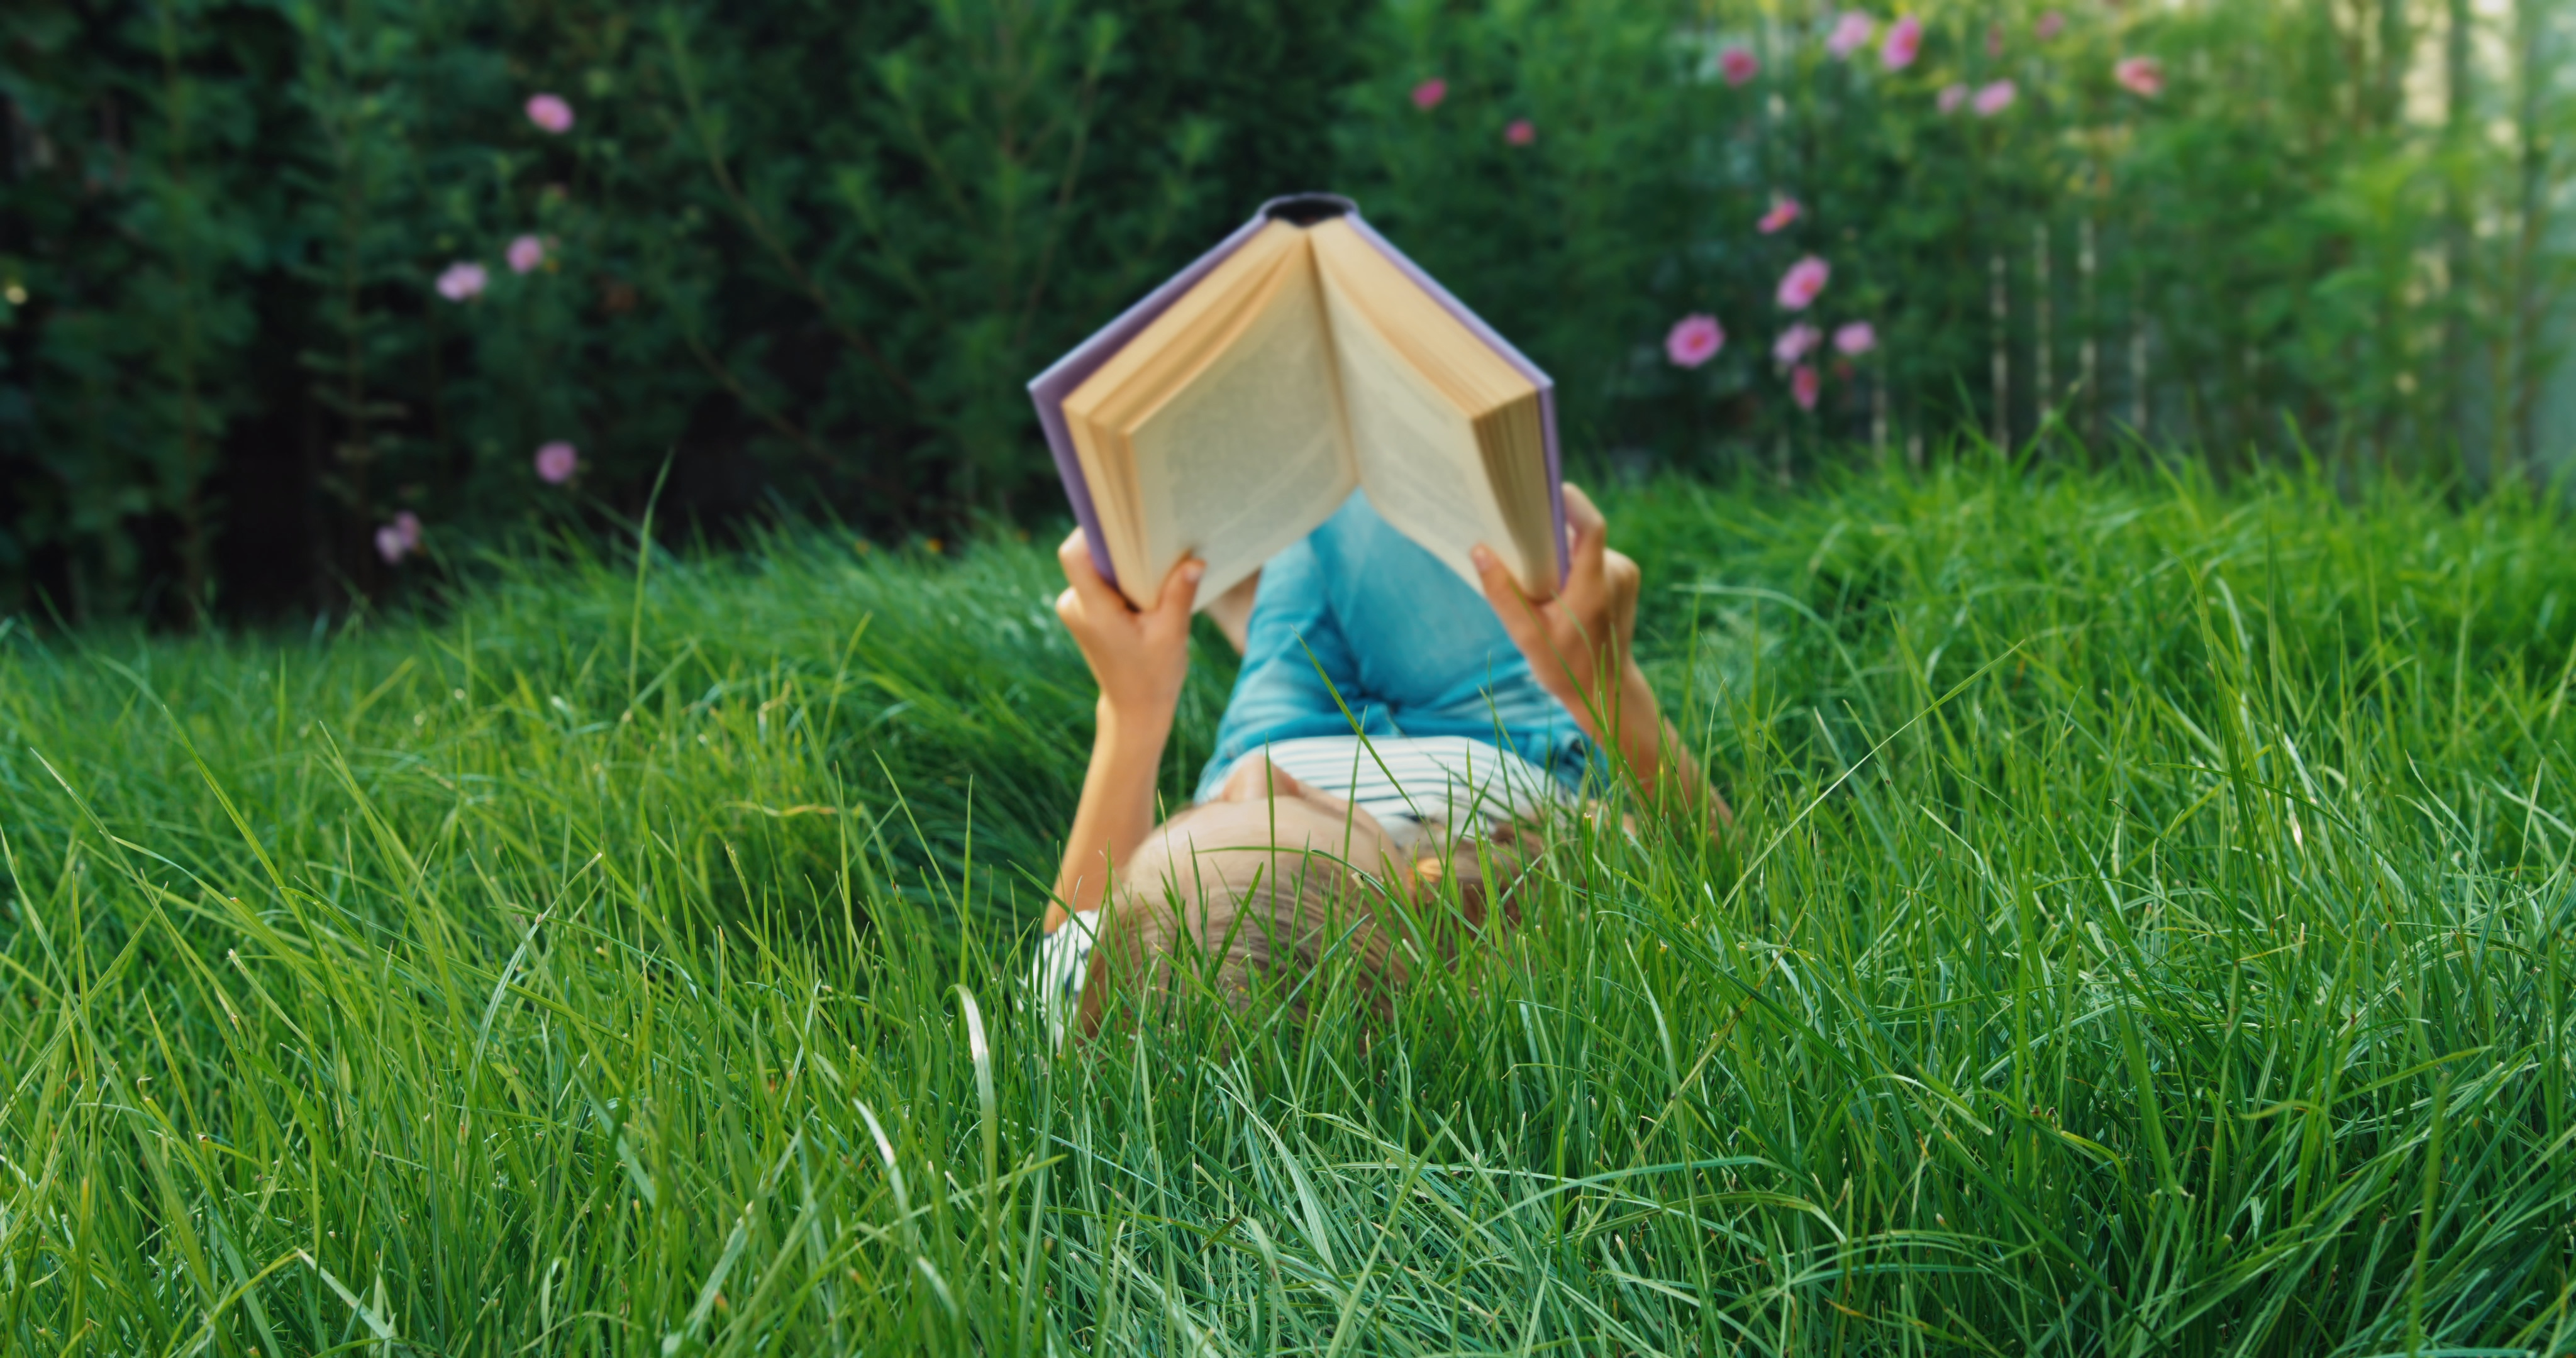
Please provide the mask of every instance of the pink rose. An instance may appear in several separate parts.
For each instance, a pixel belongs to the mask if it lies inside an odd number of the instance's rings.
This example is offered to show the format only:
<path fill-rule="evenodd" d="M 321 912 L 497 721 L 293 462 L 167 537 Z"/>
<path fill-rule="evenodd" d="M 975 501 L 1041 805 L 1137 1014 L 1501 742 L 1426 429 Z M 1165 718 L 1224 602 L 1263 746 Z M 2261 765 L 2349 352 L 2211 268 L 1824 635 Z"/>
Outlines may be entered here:
<path fill-rule="evenodd" d="M 1826 40 L 1827 51 L 1837 59 L 1846 59 L 1854 52 L 1868 43 L 1875 29 L 1875 21 L 1864 12 L 1848 11 L 1841 16 Z"/>
<path fill-rule="evenodd" d="M 1530 119 L 1522 118 L 1513 121 L 1506 126 L 1503 137 L 1508 144 L 1514 146 L 1527 146 L 1533 143 L 1535 138 L 1534 124 Z"/>
<path fill-rule="evenodd" d="M 1731 87 L 1740 87 L 1753 79 L 1759 73 L 1760 63 L 1753 53 L 1741 46 L 1730 46 L 1722 51 L 1719 58 L 1719 65 L 1725 79 Z"/>
<path fill-rule="evenodd" d="M 1791 372 L 1791 388 L 1793 398 L 1802 411 L 1812 411 L 1816 406 L 1820 391 L 1821 376 L 1813 366 L 1801 364 Z"/>
<path fill-rule="evenodd" d="M 1814 350 L 1822 340 L 1822 335 L 1816 326 L 1802 322 L 1793 326 L 1778 337 L 1772 349 L 1774 362 L 1784 367 L 1796 364 Z"/>
<path fill-rule="evenodd" d="M 524 234 L 515 238 L 507 248 L 505 255 L 506 261 L 514 273 L 523 275 L 537 268 L 545 258 L 545 246 L 540 238 L 532 234 Z"/>
<path fill-rule="evenodd" d="M 1426 111 L 1433 109 L 1445 99 L 1448 89 L 1445 79 L 1435 77 L 1422 81 L 1411 90 L 1411 100 L 1418 109 Z"/>
<path fill-rule="evenodd" d="M 1684 317 L 1671 328 L 1664 343 L 1668 358 L 1674 365 L 1687 369 L 1696 369 L 1717 354 L 1726 340 L 1723 330 L 1713 316 L 1695 313 Z"/>
<path fill-rule="evenodd" d="M 2122 59 L 2115 64 L 2114 75 L 2117 83 L 2134 93 L 2147 98 L 2158 97 L 2164 86 L 2165 78 L 2160 60 L 2150 56 L 2133 56 Z"/>
<path fill-rule="evenodd" d="M 1763 234 L 1774 234 L 1798 220 L 1802 216 L 1803 208 L 1794 198 L 1784 197 L 1775 198 L 1773 205 L 1757 222 L 1757 230 Z"/>
<path fill-rule="evenodd" d="M 549 484 L 560 485 L 570 480 L 579 466 L 577 449 L 570 442 L 555 440 L 541 445 L 534 454 L 534 467 L 541 479 Z"/>
<path fill-rule="evenodd" d="M 1880 55 L 1883 66 L 1889 70 L 1901 70 L 1909 66 L 1918 58 L 1923 38 L 1923 29 L 1920 20 L 1914 16 L 1908 15 L 1897 20 L 1890 28 L 1881 46 Z"/>
<path fill-rule="evenodd" d="M 1821 258 L 1810 255 L 1795 263 L 1780 280 L 1776 295 L 1777 304 L 1785 310 L 1798 311 L 1806 309 L 1824 289 L 1829 279 L 1829 266 Z"/>
<path fill-rule="evenodd" d="M 2007 79 L 1992 82 L 1978 89 L 1972 99 L 1972 108 L 1979 117 L 1992 117 L 2006 109 L 2015 101 L 2017 90 L 2014 82 Z"/>
<path fill-rule="evenodd" d="M 2041 13 L 2034 24 L 2034 34 L 2042 44 L 2053 40 L 2064 28 L 2065 20 L 2062 14 L 2054 10 Z"/>
<path fill-rule="evenodd" d="M 1970 96 L 1969 87 L 1962 83 L 1954 83 L 1943 88 L 1936 97 L 1936 107 L 1939 113 L 1946 115 L 1954 114 L 1964 105 Z"/>
<path fill-rule="evenodd" d="M 436 279 L 435 287 L 441 296 L 454 303 L 462 303 L 482 293 L 488 284 L 488 270 L 478 263 L 460 261 L 451 263 Z"/>
<path fill-rule="evenodd" d="M 1878 346 L 1873 324 L 1866 321 L 1854 321 L 1837 328 L 1833 336 L 1833 346 L 1842 355 L 1855 357 L 1872 351 Z"/>
<path fill-rule="evenodd" d="M 524 107 L 526 115 L 531 122 L 542 130 L 551 134 L 562 134 L 574 125 L 574 114 L 570 105 L 559 96 L 549 93 L 540 93 L 529 97 Z"/>

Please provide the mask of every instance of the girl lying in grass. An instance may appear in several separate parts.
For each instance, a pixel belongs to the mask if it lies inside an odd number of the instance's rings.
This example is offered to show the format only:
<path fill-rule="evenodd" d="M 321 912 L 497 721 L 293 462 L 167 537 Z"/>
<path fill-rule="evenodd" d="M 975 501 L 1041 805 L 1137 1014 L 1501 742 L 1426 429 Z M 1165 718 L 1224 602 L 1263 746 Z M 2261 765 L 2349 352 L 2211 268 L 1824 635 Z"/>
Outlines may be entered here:
<path fill-rule="evenodd" d="M 1238 1010 L 1263 992 L 1304 1013 L 1309 982 L 1333 953 L 1349 955 L 1361 1001 L 1377 1006 L 1406 970 L 1396 915 L 1437 905 L 1471 932 L 1482 927 L 1490 898 L 1511 918 L 1510 884 L 1551 804 L 1569 804 L 1615 760 L 1648 797 L 1726 812 L 1671 730 L 1629 651 L 1640 576 L 1635 563 L 1608 548 L 1606 522 L 1580 489 L 1566 485 L 1570 577 L 1556 598 L 1532 602 L 1490 551 L 1476 550 L 1484 597 L 1355 496 L 1336 516 L 1265 565 L 1241 643 L 1245 659 L 1192 805 L 1156 826 L 1156 776 L 1183 683 L 1200 563 L 1185 559 L 1164 582 L 1152 609 L 1136 611 L 1096 571 L 1078 530 L 1058 551 L 1069 584 L 1056 606 L 1100 686 L 1095 741 L 1034 974 L 1052 1025 L 1096 1032 L 1115 991 L 1157 998 L 1204 986 Z"/>

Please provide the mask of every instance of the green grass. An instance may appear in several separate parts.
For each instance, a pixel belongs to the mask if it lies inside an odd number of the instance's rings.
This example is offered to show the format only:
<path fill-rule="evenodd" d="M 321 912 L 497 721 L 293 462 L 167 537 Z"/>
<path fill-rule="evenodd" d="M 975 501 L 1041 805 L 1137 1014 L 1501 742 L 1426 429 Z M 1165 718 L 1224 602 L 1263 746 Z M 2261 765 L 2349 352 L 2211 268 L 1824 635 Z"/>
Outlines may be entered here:
<path fill-rule="evenodd" d="M 1519 929 L 1489 956 L 1410 989 L 1381 1029 L 1195 1015 L 1053 1061 L 1013 988 L 1088 736 L 1089 687 L 1049 615 L 1046 553 L 1000 541 L 944 561 L 791 534 L 738 561 L 509 557 L 444 619 L 274 640 L 0 634 L 0 1351 L 22 1354 L 1127 1352 L 1196 1353 L 2451 1353 L 2576 1347 L 2576 870 L 2576 557 L 2563 511 L 2380 484 L 2352 504 L 2295 479 L 2222 492 L 2189 480 L 1968 468 L 1779 497 L 1663 485 L 1613 498 L 1617 536 L 1647 564 L 1650 665 L 1740 811 L 1734 834 L 1565 835 Z M 1170 786 L 1204 753 L 1227 668 L 1211 655 L 1192 682 Z"/>

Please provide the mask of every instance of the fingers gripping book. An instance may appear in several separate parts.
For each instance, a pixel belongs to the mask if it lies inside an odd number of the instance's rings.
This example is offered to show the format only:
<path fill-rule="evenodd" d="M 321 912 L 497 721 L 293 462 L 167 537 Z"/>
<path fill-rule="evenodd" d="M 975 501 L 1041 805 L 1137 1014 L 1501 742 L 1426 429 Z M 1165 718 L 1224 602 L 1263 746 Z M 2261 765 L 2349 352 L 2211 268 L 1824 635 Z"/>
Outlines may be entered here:
<path fill-rule="evenodd" d="M 1096 567 L 1142 608 L 1176 562 L 1193 553 L 1206 564 L 1196 601 L 1210 603 L 1334 513 L 1357 487 L 1388 522 L 1475 584 L 1470 552 L 1480 542 L 1493 550 L 1532 598 L 1553 595 L 1565 571 L 1561 473 L 1550 379 L 1363 221 L 1351 201 L 1326 194 L 1274 199 L 1236 232 L 1031 381 L 1030 392 Z"/>

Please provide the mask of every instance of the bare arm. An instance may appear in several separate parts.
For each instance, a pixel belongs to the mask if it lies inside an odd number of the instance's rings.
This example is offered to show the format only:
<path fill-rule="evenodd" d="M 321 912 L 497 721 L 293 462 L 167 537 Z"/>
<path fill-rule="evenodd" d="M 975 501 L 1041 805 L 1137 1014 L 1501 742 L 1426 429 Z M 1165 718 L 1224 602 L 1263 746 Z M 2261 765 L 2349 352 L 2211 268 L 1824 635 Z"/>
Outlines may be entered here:
<path fill-rule="evenodd" d="M 1100 689 L 1093 749 L 1044 927 L 1051 932 L 1076 910 L 1097 909 L 1111 889 L 1114 866 L 1131 860 L 1154 826 L 1156 778 L 1187 669 L 1190 616 L 1202 565 L 1186 558 L 1166 577 L 1153 609 L 1139 612 L 1097 574 L 1078 529 L 1058 550 L 1069 587 L 1056 599 L 1057 612 L 1082 652 Z"/>
<path fill-rule="evenodd" d="M 1731 820 L 1731 811 L 1715 792 L 1667 720 L 1630 650 L 1641 574 L 1634 561 L 1607 547 L 1607 522 L 1578 486 L 1564 486 L 1571 555 L 1567 585 L 1554 599 L 1532 603 L 1494 553 L 1479 546 L 1474 555 L 1488 599 L 1541 685 L 1570 709 L 1589 736 L 1616 753 L 1651 802 L 1674 796 L 1685 807 L 1706 806 L 1713 821 Z"/>
<path fill-rule="evenodd" d="M 1130 722 L 1104 698 L 1097 706 L 1097 729 L 1092 753 L 1044 927 L 1051 932 L 1074 911 L 1100 908 L 1110 890 L 1113 866 L 1131 860 L 1154 826 L 1156 775 L 1172 722 L 1171 712 Z"/>

